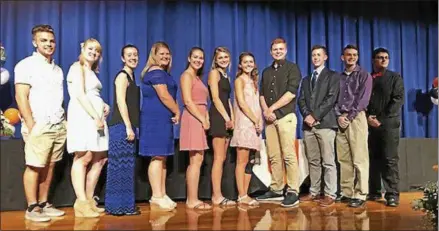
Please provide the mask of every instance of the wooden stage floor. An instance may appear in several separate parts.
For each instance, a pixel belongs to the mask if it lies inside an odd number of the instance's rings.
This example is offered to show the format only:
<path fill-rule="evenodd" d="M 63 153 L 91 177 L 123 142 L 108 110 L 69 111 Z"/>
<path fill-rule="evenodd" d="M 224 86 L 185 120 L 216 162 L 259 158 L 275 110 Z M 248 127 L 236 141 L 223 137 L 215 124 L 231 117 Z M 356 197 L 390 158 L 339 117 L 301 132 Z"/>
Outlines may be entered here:
<path fill-rule="evenodd" d="M 265 203 L 254 209 L 232 207 L 227 209 L 223 209 L 216 207 L 212 210 L 201 213 L 185 208 L 184 202 L 179 202 L 177 209 L 173 212 L 151 211 L 149 205 L 145 203 L 139 204 L 142 214 L 138 216 L 119 217 L 104 215 L 99 218 L 75 218 L 71 207 L 65 209 L 66 215 L 62 218 L 45 223 L 35 223 L 24 220 L 24 211 L 1 212 L 1 230 L 85 230 L 220 230 L 342 230 L 430 230 L 434 228 L 426 224 L 424 213 L 412 210 L 411 205 L 412 200 L 423 197 L 421 192 L 403 193 L 401 197 L 401 205 L 396 208 L 388 208 L 381 202 L 367 202 L 366 209 L 355 209 L 349 208 L 344 204 L 337 204 L 329 208 L 319 208 L 316 203 L 302 203 L 299 207 L 286 209 L 274 204 Z"/>

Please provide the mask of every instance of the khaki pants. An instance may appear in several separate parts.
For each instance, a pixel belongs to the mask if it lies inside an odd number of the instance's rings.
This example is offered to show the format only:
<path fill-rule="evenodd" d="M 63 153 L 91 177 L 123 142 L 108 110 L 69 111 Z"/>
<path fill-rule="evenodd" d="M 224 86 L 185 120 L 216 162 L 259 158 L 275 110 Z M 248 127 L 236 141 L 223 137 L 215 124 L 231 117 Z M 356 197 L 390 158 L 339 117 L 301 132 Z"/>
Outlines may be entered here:
<path fill-rule="evenodd" d="M 368 126 L 365 111 L 359 113 L 346 129 L 344 132 L 338 130 L 336 138 L 336 145 L 338 161 L 340 165 L 340 183 L 342 194 L 345 197 L 365 200 L 368 193 L 369 167 L 368 136 Z"/>
<path fill-rule="evenodd" d="M 272 181 L 270 187 L 273 192 L 282 193 L 284 186 L 284 177 L 283 164 L 285 164 L 286 171 L 287 187 L 288 185 L 287 191 L 298 193 L 299 191 L 299 173 L 297 157 L 295 146 L 296 133 L 297 119 L 295 113 L 291 113 L 277 120 L 272 124 L 268 124 L 266 127 L 266 137 L 268 157 L 271 165 L 271 171 Z"/>
<path fill-rule="evenodd" d="M 332 129 L 317 129 L 313 127 L 311 130 L 304 130 L 304 143 L 309 165 L 309 172 L 311 184 L 310 190 L 311 194 L 315 196 L 321 194 L 321 186 L 322 170 L 323 168 L 324 191 L 325 195 L 335 199 L 337 191 L 337 172 L 334 148 L 334 144 L 336 133 L 336 131 Z"/>

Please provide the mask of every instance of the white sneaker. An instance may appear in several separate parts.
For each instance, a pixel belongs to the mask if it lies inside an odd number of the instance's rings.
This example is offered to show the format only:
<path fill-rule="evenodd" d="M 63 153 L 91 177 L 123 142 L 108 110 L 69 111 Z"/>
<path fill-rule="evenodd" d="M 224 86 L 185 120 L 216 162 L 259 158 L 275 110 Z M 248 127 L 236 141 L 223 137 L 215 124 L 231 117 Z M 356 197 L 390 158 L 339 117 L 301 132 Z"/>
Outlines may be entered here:
<path fill-rule="evenodd" d="M 45 214 L 50 217 L 57 217 L 65 215 L 65 212 L 61 210 L 54 208 L 52 204 L 46 203 L 45 207 L 41 209 L 43 214 Z"/>
<path fill-rule="evenodd" d="M 27 210 L 26 209 L 25 218 L 25 219 L 36 222 L 47 222 L 51 220 L 52 219 L 45 214 L 46 213 L 41 213 L 40 211 L 36 211 L 34 210 L 30 212 Z"/>

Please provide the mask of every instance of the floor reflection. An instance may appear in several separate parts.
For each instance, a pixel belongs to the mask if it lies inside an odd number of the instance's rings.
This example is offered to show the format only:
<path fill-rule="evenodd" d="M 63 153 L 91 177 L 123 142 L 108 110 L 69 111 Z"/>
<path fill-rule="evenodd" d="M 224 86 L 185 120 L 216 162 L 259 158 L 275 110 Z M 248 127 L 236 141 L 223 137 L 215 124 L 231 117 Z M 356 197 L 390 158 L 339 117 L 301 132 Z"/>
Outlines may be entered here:
<path fill-rule="evenodd" d="M 152 230 L 166 230 L 166 224 L 172 217 L 176 215 L 177 211 L 176 210 L 166 211 L 158 209 L 151 209 L 149 215 L 149 221 Z"/>
<path fill-rule="evenodd" d="M 425 214 L 419 211 L 414 211 L 409 204 L 412 198 L 408 198 L 397 208 L 390 208 L 379 202 L 368 202 L 366 208 L 360 209 L 351 208 L 344 204 L 339 203 L 327 208 L 320 207 L 315 203 L 303 203 L 293 208 L 283 208 L 278 204 L 262 203 L 258 206 L 252 206 L 238 205 L 226 207 L 213 206 L 212 209 L 207 210 L 187 209 L 183 201 L 178 203 L 178 207 L 171 211 L 164 211 L 151 206 L 147 203 L 140 204 L 141 216 L 117 216 L 103 215 L 98 218 L 75 218 L 73 208 L 65 208 L 66 216 L 53 219 L 49 222 L 38 223 L 25 220 L 22 211 L 2 212 L 2 230 L 11 229 L 24 230 L 59 230 L 63 229 L 84 230 L 180 230 L 430 230 L 434 227 L 426 225 L 424 221 Z"/>
<path fill-rule="evenodd" d="M 100 220 L 100 217 L 94 218 L 87 218 L 75 217 L 74 221 L 74 225 L 73 230 L 97 230 L 97 227 Z"/>
<path fill-rule="evenodd" d="M 62 216 L 64 217 L 56 217 L 52 218 L 49 222 L 35 222 L 25 219 L 24 220 L 25 229 L 28 230 L 47 230 L 57 222 L 61 222 L 66 217 Z"/>
<path fill-rule="evenodd" d="M 252 207 L 239 205 L 235 207 L 224 208 L 220 207 L 215 207 L 211 210 L 206 211 L 189 209 L 185 209 L 187 226 L 187 230 L 206 230 L 206 222 L 211 221 L 213 225 L 209 226 L 209 230 L 222 230 L 226 229 L 239 230 L 370 230 L 370 220 L 366 209 L 354 209 L 346 207 L 342 208 L 334 206 L 326 208 L 308 206 L 304 207 L 285 208 L 274 205 L 265 204 L 257 207 Z M 211 214 L 206 216 L 205 220 L 201 221 L 201 217 L 205 214 Z M 201 229 L 200 224 L 204 225 Z M 168 221 L 169 214 L 166 219 Z"/>

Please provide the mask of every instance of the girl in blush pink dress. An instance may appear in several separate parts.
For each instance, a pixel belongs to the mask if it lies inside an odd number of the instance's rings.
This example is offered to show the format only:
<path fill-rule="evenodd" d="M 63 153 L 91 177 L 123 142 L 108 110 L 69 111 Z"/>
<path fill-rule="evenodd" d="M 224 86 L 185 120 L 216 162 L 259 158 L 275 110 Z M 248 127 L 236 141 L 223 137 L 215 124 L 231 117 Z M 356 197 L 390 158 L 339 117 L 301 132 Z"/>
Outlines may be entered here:
<path fill-rule="evenodd" d="M 262 142 L 261 135 L 263 123 L 262 120 L 262 112 L 259 101 L 259 95 L 257 87 L 258 73 L 255 63 L 255 59 L 252 53 L 243 52 L 239 57 L 239 63 L 237 76 L 235 82 L 235 98 L 234 107 L 235 123 L 233 136 L 231 142 L 231 146 L 237 148 L 237 162 L 235 172 L 237 186 L 239 195 L 238 199 L 238 203 L 253 206 L 258 205 L 258 202 L 248 196 L 248 190 L 251 174 L 245 174 L 245 168 L 249 160 L 249 154 L 250 150 L 254 150 L 259 151 Z"/>
<path fill-rule="evenodd" d="M 180 151 L 189 151 L 190 159 L 190 163 L 187 169 L 186 177 L 187 183 L 187 197 L 186 206 L 191 209 L 211 209 L 211 206 L 199 200 L 198 195 L 198 189 L 201 165 L 204 158 L 204 150 L 209 148 L 207 144 L 206 133 L 210 126 L 209 119 L 209 115 L 207 111 L 208 90 L 201 79 L 204 63 L 204 51 L 198 47 L 193 47 L 189 54 L 187 68 L 180 77 L 182 96 L 184 104 L 184 109 L 181 120 L 180 135 Z"/>

